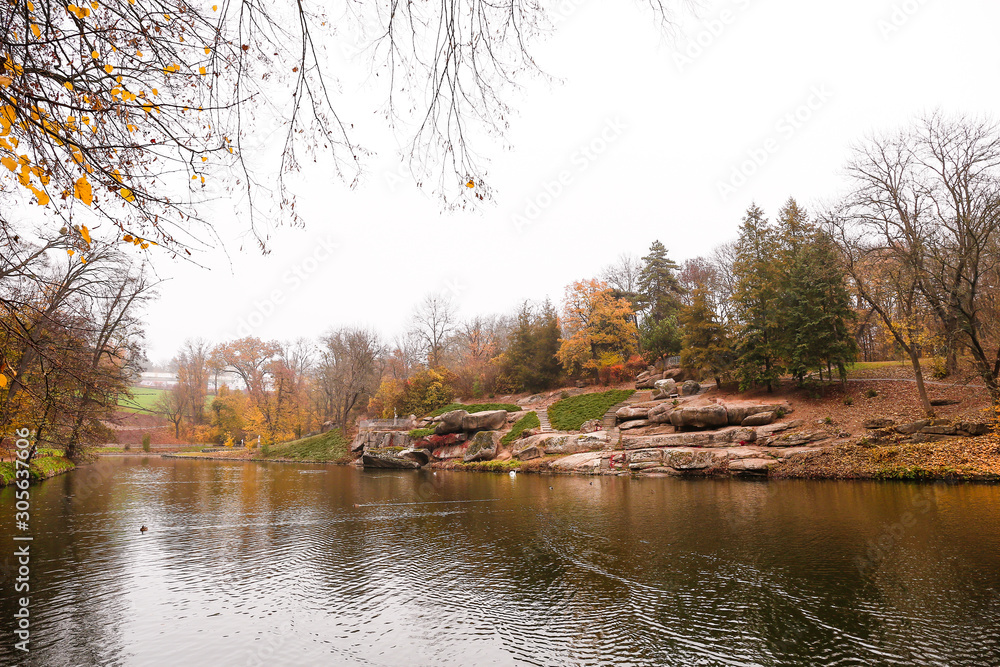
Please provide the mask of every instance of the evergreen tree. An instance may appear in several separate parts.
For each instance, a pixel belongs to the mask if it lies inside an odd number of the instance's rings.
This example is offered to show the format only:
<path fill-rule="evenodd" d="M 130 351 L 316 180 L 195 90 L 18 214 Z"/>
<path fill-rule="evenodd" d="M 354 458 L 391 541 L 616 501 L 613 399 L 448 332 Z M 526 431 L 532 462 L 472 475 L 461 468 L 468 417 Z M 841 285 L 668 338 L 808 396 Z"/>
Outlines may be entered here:
<path fill-rule="evenodd" d="M 736 322 L 736 372 L 742 389 L 754 386 L 765 386 L 769 392 L 774 390 L 782 373 L 783 325 L 779 295 L 779 272 L 776 267 L 778 246 L 776 236 L 759 207 L 752 204 L 745 215 L 740 230 L 733 270 L 735 281 L 733 310 Z"/>
<path fill-rule="evenodd" d="M 682 310 L 680 321 L 684 331 L 681 363 L 686 370 L 707 372 L 715 379 L 717 386 L 721 386 L 722 378 L 731 371 L 733 360 L 733 352 L 724 326 L 718 322 L 716 314 L 710 302 L 707 289 L 704 285 L 698 285 L 692 294 L 691 305 Z"/>
<path fill-rule="evenodd" d="M 646 312 L 646 317 L 657 323 L 676 313 L 680 303 L 680 298 L 683 290 L 674 273 L 681 267 L 669 258 L 666 247 L 658 240 L 652 243 L 648 255 L 642 258 L 643 266 L 639 274 L 638 291 L 639 304 Z"/>
<path fill-rule="evenodd" d="M 517 315 L 517 324 L 512 333 L 510 343 L 506 352 L 506 360 L 507 372 L 517 385 L 527 391 L 539 391 L 553 386 L 559 379 L 561 372 L 561 366 L 556 356 L 560 345 L 560 332 L 557 311 L 547 299 L 541 310 L 537 315 L 527 301 L 523 304 Z"/>
<path fill-rule="evenodd" d="M 825 364 L 829 373 L 836 365 L 842 379 L 846 373 L 846 365 L 856 357 L 856 346 L 847 326 L 853 315 L 848 292 L 836 247 L 830 238 L 809 221 L 806 212 L 790 198 L 779 214 L 778 233 L 781 247 L 778 253 L 781 274 L 778 279 L 781 296 L 780 320 L 782 324 L 784 356 L 789 372 L 801 382 L 810 371 L 821 370 Z"/>
<path fill-rule="evenodd" d="M 682 347 L 682 333 L 678 324 L 678 320 L 675 315 L 671 315 L 657 322 L 648 317 L 643 323 L 639 330 L 641 348 L 649 360 L 678 354 Z"/>

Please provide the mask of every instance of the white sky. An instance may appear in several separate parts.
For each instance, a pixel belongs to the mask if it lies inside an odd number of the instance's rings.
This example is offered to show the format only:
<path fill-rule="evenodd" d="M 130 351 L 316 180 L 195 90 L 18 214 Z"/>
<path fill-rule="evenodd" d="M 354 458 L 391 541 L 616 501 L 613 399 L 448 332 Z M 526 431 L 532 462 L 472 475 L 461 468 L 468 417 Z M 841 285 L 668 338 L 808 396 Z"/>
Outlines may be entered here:
<path fill-rule="evenodd" d="M 612 0 L 567 0 L 568 16 L 535 52 L 543 69 L 565 81 L 554 86 L 533 81 L 511 102 L 518 114 L 512 121 L 508 151 L 500 144 L 478 146 L 491 157 L 490 176 L 497 202 L 475 213 L 442 213 L 437 201 L 406 181 L 397 182 L 392 138 L 369 109 L 351 116 L 365 144 L 377 149 L 360 186 L 352 191 L 321 167 L 306 170 L 298 198 L 306 229 L 278 228 L 268 257 L 231 243 L 232 266 L 222 253 L 206 258 L 213 270 L 159 261 L 161 299 L 147 314 L 149 355 L 154 362 L 170 358 L 185 338 L 199 336 L 214 342 L 249 333 L 266 338 L 313 337 L 336 325 L 368 323 L 390 337 L 406 328 L 414 305 L 429 291 L 452 295 L 462 316 L 510 310 L 525 298 L 560 300 L 566 284 L 593 276 L 624 252 L 642 255 L 654 238 L 663 241 L 676 261 L 703 254 L 734 236 L 745 208 L 754 200 L 772 217 L 790 194 L 812 209 L 836 196 L 843 186 L 842 170 L 850 145 L 874 130 L 893 128 L 930 109 L 991 115 L 1000 105 L 995 29 L 1000 23 L 1000 3 L 983 0 L 841 0 L 832 3 L 795 0 L 704 0 L 697 19 L 685 14 L 674 35 L 663 35 L 635 3 Z M 767 159 L 742 185 L 724 197 L 719 188 L 753 155 Z M 222 206 L 214 221 L 223 237 L 235 239 L 246 226 Z M 341 93 L 345 108 L 372 92 L 346 83 Z M 554 198 L 546 199 L 544 186 L 562 173 L 569 184 Z M 514 222 L 532 200 L 542 206 L 528 226 Z M 579 150 L 592 142 L 599 151 L 603 153 L 587 158 Z M 282 302 L 272 309 L 265 302 L 277 291 Z M 784 119 L 798 109 L 803 122 Z M 331 242 L 338 246 L 328 257 L 323 247 Z"/>

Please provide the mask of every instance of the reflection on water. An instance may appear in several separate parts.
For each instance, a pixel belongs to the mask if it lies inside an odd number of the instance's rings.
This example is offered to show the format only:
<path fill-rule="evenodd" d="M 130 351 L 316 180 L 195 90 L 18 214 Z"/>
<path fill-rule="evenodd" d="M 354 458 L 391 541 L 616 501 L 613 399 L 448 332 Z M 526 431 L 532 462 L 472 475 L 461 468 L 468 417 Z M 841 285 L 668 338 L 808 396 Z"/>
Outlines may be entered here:
<path fill-rule="evenodd" d="M 364 472 L 353 468 L 113 457 L 33 488 L 32 652 L 27 660 L 12 650 L 13 586 L 4 577 L 0 663 L 34 665 L 600 665 L 1000 664 L 1000 487 L 832 482 L 700 480 L 517 476 L 419 471 Z M 0 490 L 5 526 L 13 519 L 13 489 Z"/>

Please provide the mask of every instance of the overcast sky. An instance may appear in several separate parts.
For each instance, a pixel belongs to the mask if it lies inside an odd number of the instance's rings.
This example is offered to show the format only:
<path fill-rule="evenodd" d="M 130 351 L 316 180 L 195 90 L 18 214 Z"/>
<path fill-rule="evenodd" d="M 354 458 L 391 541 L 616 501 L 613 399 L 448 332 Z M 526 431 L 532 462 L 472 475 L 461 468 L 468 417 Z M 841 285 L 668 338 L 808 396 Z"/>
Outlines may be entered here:
<path fill-rule="evenodd" d="M 213 343 L 246 334 L 283 339 L 317 335 L 334 326 L 367 323 L 390 337 L 406 328 L 414 305 L 428 292 L 444 292 L 453 298 L 462 316 L 511 310 L 524 299 L 559 301 L 568 282 L 595 276 L 622 253 L 642 255 L 654 238 L 663 241 L 676 261 L 711 252 L 716 245 L 733 238 L 745 208 L 754 200 L 772 217 L 789 195 L 813 210 L 837 196 L 844 186 L 842 170 L 851 145 L 873 131 L 902 126 L 918 114 L 939 108 L 948 113 L 994 114 L 1000 107 L 995 29 L 1000 23 L 1000 3 L 977 0 L 703 1 L 697 16 L 680 13 L 674 34 L 663 34 L 637 4 L 614 0 L 567 0 L 555 34 L 534 49 L 542 68 L 564 80 L 558 85 L 531 80 L 510 102 L 516 111 L 507 142 L 478 145 L 491 159 L 488 170 L 497 201 L 477 212 L 443 213 L 438 201 L 406 180 L 392 149 L 396 141 L 368 110 L 354 118 L 363 142 L 376 151 L 359 186 L 351 191 L 323 166 L 307 167 L 297 196 L 306 229 L 278 229 L 272 240 L 272 253 L 263 257 L 251 246 L 238 250 L 245 223 L 221 205 L 214 214 L 216 227 L 231 249 L 202 258 L 212 270 L 159 260 L 160 299 L 148 315 L 148 354 L 153 361 L 169 359 L 186 337 L 201 336 Z M 346 81 L 340 93 L 344 108 L 371 96 L 372 88 Z"/>

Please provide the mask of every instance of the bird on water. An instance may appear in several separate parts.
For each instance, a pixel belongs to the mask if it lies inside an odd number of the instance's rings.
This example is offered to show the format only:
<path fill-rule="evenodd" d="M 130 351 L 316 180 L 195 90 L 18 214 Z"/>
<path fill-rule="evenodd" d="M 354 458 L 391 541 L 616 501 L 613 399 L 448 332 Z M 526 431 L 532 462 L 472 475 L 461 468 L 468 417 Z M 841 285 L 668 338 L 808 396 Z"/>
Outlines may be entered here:
<path fill-rule="evenodd" d="M 142 525 L 140 529 L 140 533 L 143 533 L 148 531 L 148 528 L 144 525 Z"/>

